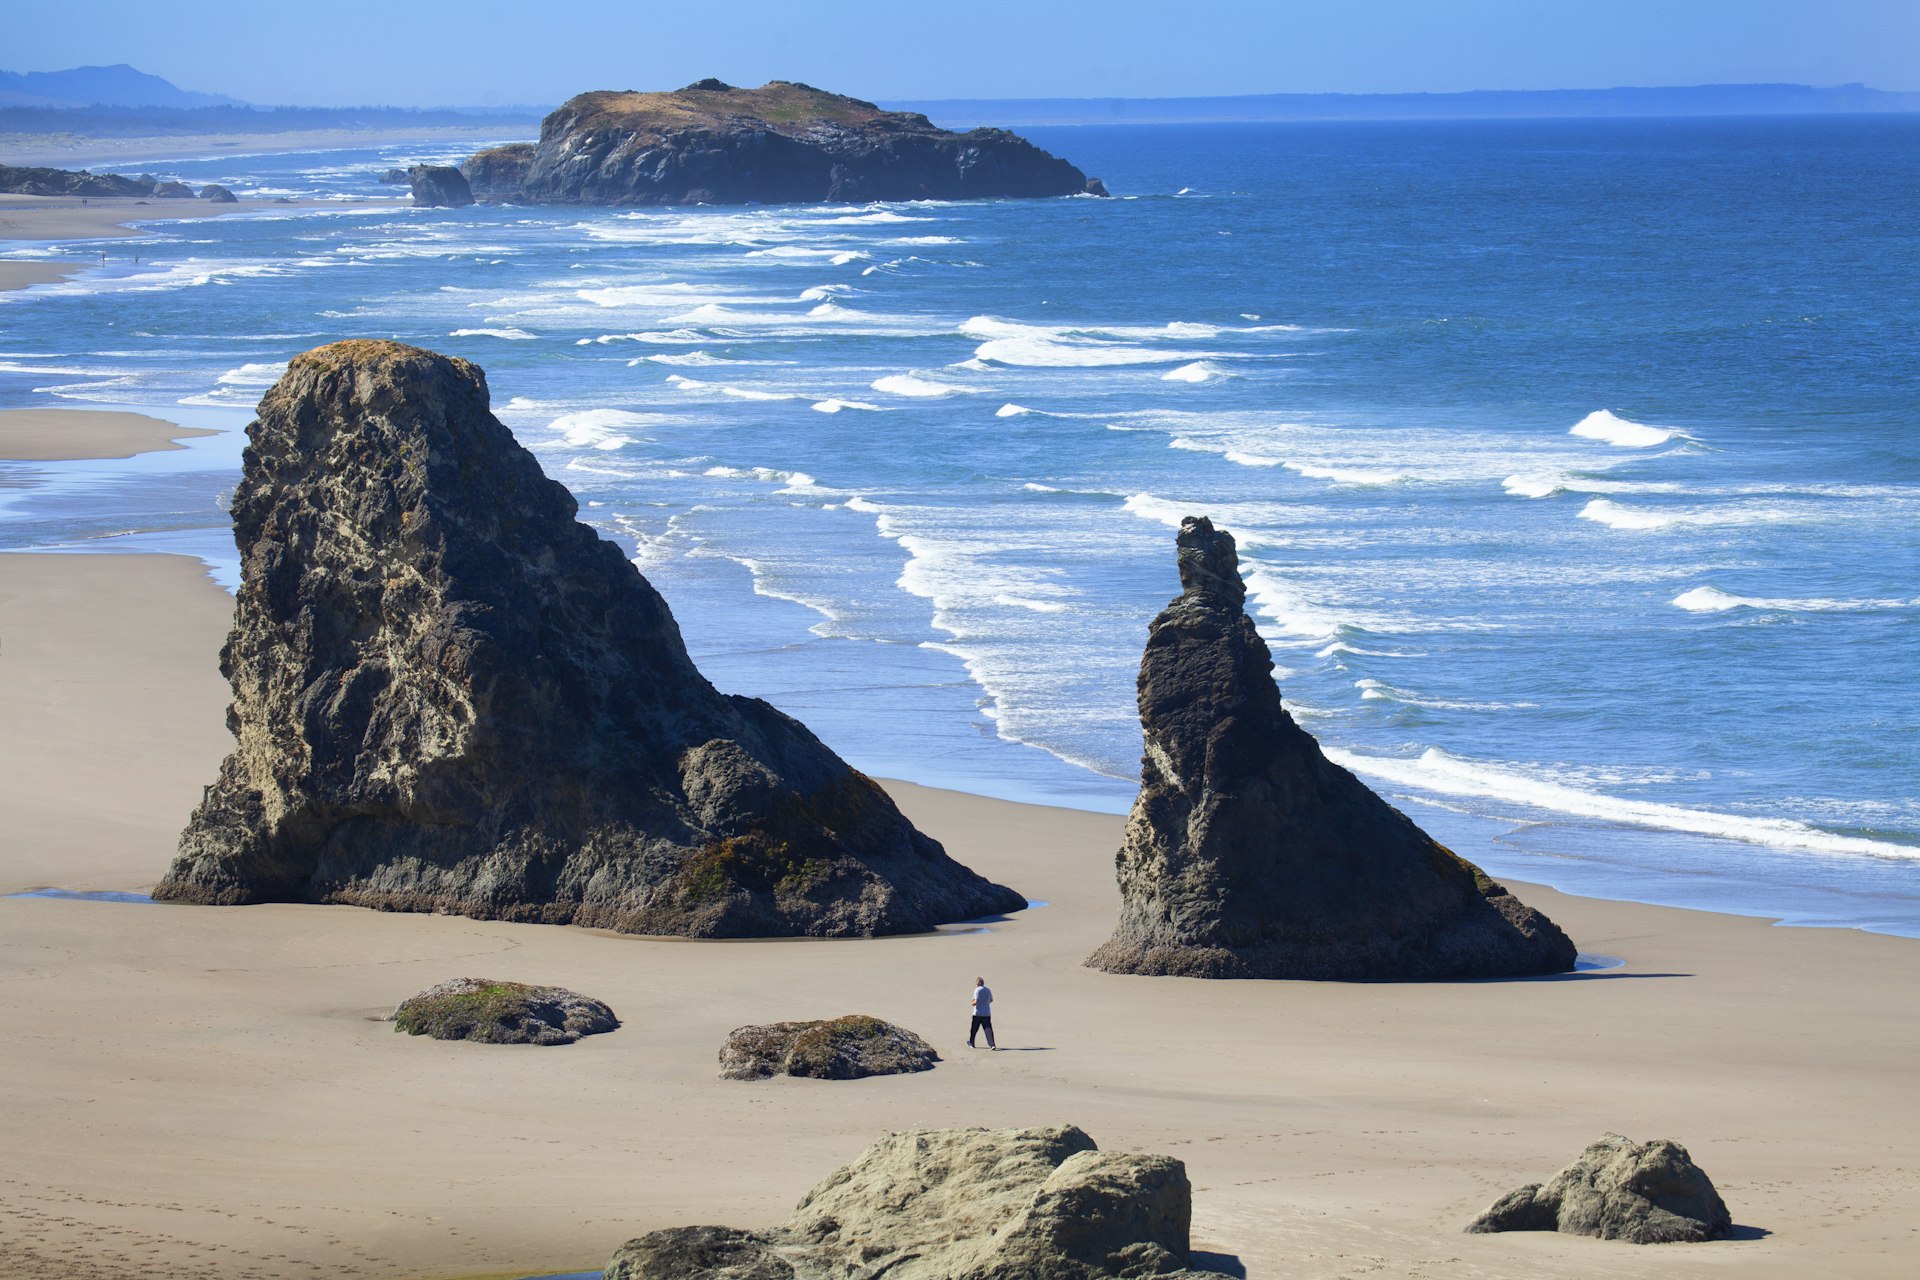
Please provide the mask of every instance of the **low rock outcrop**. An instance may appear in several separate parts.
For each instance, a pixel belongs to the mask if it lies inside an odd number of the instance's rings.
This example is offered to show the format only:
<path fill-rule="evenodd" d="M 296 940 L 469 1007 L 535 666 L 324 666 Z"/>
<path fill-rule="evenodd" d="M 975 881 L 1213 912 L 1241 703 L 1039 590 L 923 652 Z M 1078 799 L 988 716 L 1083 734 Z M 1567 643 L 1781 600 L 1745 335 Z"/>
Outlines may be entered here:
<path fill-rule="evenodd" d="M 417 165 L 407 171 L 414 207 L 464 207 L 474 203 L 473 195 L 466 179 L 458 168 L 449 166 Z"/>
<path fill-rule="evenodd" d="M 957 1129 L 895 1133 L 873 1144 L 859 1159 L 818 1183 L 780 1227 L 762 1233 L 723 1227 L 678 1228 L 641 1237 L 618 1249 L 605 1271 L 606 1280 L 817 1280 L 884 1275 L 889 1280 L 1097 1280 L 1188 1275 L 1191 1187 L 1182 1162 L 1165 1156 L 1102 1153 L 1083 1131 L 1065 1126 L 1011 1130 Z"/>
<path fill-rule="evenodd" d="M 199 199 L 212 203 L 237 203 L 237 197 L 225 186 L 218 184 L 208 184 L 202 188 L 199 194 Z"/>
<path fill-rule="evenodd" d="M 468 158 L 460 167 L 476 200 L 511 200 L 519 196 L 534 160 L 537 147 L 531 143 L 513 143 L 486 149 Z"/>
<path fill-rule="evenodd" d="M 1024 907 L 1022 895 L 975 875 L 911 825 L 879 787 L 766 702 L 718 693 L 692 664 L 668 606 L 615 545 L 576 521 L 577 504 L 489 412 L 486 379 L 475 365 L 390 341 L 347 341 L 300 354 L 261 402 L 231 506 L 242 569 L 233 630 L 222 652 L 236 746 L 190 820 L 155 899 L 202 903 L 323 902 L 703 937 L 899 934 Z"/>
<path fill-rule="evenodd" d="M 444 1040 L 467 1040 L 495 1044 L 559 1045 L 572 1043 L 584 1036 L 613 1031 L 621 1024 L 607 1004 L 562 988 L 462 977 L 435 986 L 400 1003 L 390 1016 L 396 1031 Z"/>
<path fill-rule="evenodd" d="M 175 181 L 156 181 L 152 185 L 151 195 L 156 198 L 177 199 L 193 199 L 196 195 L 188 184 Z"/>
<path fill-rule="evenodd" d="M 1518 1231 L 1555 1231 L 1639 1244 L 1694 1242 L 1723 1238 L 1731 1231 L 1731 1216 L 1708 1176 L 1694 1164 L 1685 1148 L 1667 1139 L 1636 1144 L 1621 1135 L 1608 1133 L 1547 1183 L 1526 1185 L 1502 1197 L 1464 1228 L 1471 1233 Z"/>
<path fill-rule="evenodd" d="M 1064 196 L 1086 192 L 1090 185 L 1084 173 L 1005 129 L 979 129 L 958 133 L 937 128 L 923 115 L 884 111 L 873 104 L 784 80 L 747 90 L 710 78 L 671 92 L 598 91 L 578 95 L 547 116 L 532 154 L 510 147 L 479 153 L 469 164 L 486 174 L 486 198 L 533 203 L 619 205 L 714 204 Z M 504 190 L 507 174 L 525 166 L 517 191 Z"/>
<path fill-rule="evenodd" d="M 721 1077 L 750 1081 L 780 1075 L 821 1079 L 845 1080 L 929 1070 L 940 1060 L 931 1046 L 913 1032 L 869 1015 L 849 1015 L 834 1019 L 744 1026 L 730 1033 L 719 1054 Z"/>
<path fill-rule="evenodd" d="M 114 174 L 95 174 L 88 171 L 71 171 L 42 167 L 0 165 L 0 194 L 48 196 L 109 197 L 147 197 L 157 195 L 156 187 L 163 185 L 150 176 L 130 178 Z"/>
<path fill-rule="evenodd" d="M 1244 610 L 1245 593 L 1232 536 L 1203 517 L 1188 517 L 1177 536 L 1181 594 L 1152 623 L 1137 686 L 1145 744 L 1141 785 L 1117 860 L 1123 910 L 1114 935 L 1087 962 L 1109 972 L 1203 977 L 1415 980 L 1544 974 L 1574 968 L 1576 948 L 1554 924 L 1431 838 L 1323 753 L 1283 708 L 1268 649 Z"/>
<path fill-rule="evenodd" d="M 390 185 L 402 185 L 410 182 L 407 169 L 395 167 L 387 169 L 379 176 L 378 180 L 381 184 Z"/>

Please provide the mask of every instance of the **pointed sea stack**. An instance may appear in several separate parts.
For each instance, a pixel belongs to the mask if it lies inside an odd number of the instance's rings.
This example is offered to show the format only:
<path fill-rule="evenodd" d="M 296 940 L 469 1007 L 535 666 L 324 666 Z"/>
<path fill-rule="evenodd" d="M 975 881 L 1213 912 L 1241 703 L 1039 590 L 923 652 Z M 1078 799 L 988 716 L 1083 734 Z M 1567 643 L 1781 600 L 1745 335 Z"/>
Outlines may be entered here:
<path fill-rule="evenodd" d="M 1202 517 L 1188 517 L 1177 536 L 1182 593 L 1152 623 L 1137 687 L 1145 742 L 1142 783 L 1117 861 L 1123 908 L 1117 930 L 1087 963 L 1107 972 L 1221 978 L 1421 980 L 1546 974 L 1574 968 L 1576 948 L 1557 926 L 1431 838 L 1323 753 L 1282 707 L 1268 649 L 1246 614 L 1234 539 Z"/>
<path fill-rule="evenodd" d="M 667 604 L 615 546 L 575 520 L 577 504 L 490 413 L 487 384 L 476 365 L 392 342 L 351 340 L 301 354 L 260 404 L 232 508 L 242 565 L 234 628 L 222 654 L 237 745 L 182 834 L 178 856 L 154 897 L 194 903 L 323 902 L 703 937 L 896 934 L 1025 906 L 1021 896 L 962 867 L 902 816 L 883 791 L 766 702 L 718 693 L 693 666 Z"/>

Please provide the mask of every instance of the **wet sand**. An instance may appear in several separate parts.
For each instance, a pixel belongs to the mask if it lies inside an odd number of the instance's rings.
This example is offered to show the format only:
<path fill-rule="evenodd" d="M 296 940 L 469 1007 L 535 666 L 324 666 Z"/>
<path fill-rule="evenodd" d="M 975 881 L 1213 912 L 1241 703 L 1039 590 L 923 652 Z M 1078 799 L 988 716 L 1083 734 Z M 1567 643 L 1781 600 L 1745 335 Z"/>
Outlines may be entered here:
<path fill-rule="evenodd" d="M 1252 1277 L 1906 1277 L 1920 1264 L 1920 942 L 1520 890 L 1593 951 L 1623 958 L 1623 968 L 1550 980 L 1419 985 L 1203 981 L 1106 976 L 1079 964 L 1112 926 L 1119 819 L 894 785 L 907 813 L 970 866 L 1052 904 L 975 933 L 845 942 L 698 943 L 337 907 L 213 908 L 0 897 L 0 1273 L 13 1277 L 439 1277 L 529 1274 L 595 1267 L 633 1233 L 685 1223 L 773 1224 L 818 1179 L 891 1128 L 1077 1122 L 1107 1148 L 1165 1152 L 1186 1160 L 1195 1185 L 1195 1246 L 1238 1257 Z M 168 556 L 0 556 L 0 888 L 143 889 L 162 873 L 181 825 L 227 749 L 217 657 L 231 605 L 194 562 Z M 1554 1235 L 1464 1236 L 1459 1226 L 1506 1189 L 1548 1176 L 1604 1130 L 1680 1139 L 1721 1187 L 1741 1231 L 1723 1244 L 1643 1248 Z M 555 1049 L 441 1043 L 398 1036 L 377 1017 L 406 995 L 458 974 L 563 984 L 609 1001 L 623 1029 Z M 928 1037 L 948 1060 L 923 1075 L 858 1082 L 722 1082 L 714 1054 L 736 1024 L 859 1011 L 892 1019 Z M 967 1051 L 964 998 L 976 973 L 994 985 L 1002 1054 Z"/>
<path fill-rule="evenodd" d="M 115 171 L 119 168 L 189 156 L 245 155 L 315 150 L 374 148 L 390 144 L 418 142 L 425 148 L 444 149 L 444 143 L 465 142 L 475 146 L 505 140 L 535 140 L 540 132 L 538 119 L 519 122 L 501 121 L 481 125 L 396 129 L 328 129 L 265 133 L 227 133 L 115 138 L 72 135 L 20 134 L 0 135 L 0 162 L 15 165 Z"/>
<path fill-rule="evenodd" d="M 140 413 L 78 409 L 0 409 L 0 461 L 58 461 L 84 459 L 123 459 L 147 452 L 182 448 L 176 441 L 218 433 L 203 429 L 185 427 Z"/>

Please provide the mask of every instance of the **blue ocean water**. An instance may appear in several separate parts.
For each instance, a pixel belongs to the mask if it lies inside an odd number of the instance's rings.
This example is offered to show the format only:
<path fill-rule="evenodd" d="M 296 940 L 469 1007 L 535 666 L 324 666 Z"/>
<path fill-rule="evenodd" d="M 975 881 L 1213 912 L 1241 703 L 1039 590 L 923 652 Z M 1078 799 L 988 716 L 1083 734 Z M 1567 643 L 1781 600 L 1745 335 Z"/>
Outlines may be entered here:
<path fill-rule="evenodd" d="M 1176 590 L 1171 530 L 1191 511 L 1233 530 L 1289 707 L 1335 756 L 1491 871 L 1587 893 L 1920 934 L 1920 367 L 1910 320 L 1920 302 L 1920 121 L 1892 118 L 1051 128 L 1029 134 L 1107 181 L 1119 199 L 632 211 L 355 205 L 389 164 L 436 157 L 436 147 L 186 159 L 149 168 L 250 192 L 337 198 L 338 206 L 161 225 L 145 240 L 7 251 L 106 262 L 68 282 L 0 296 L 0 407 L 84 403 L 148 408 L 186 422 L 236 429 L 291 354 L 339 337 L 390 336 L 474 359 L 487 370 L 497 412 L 669 598 L 701 666 L 724 688 L 769 697 L 868 772 L 997 795 L 1122 811 L 1138 776 L 1133 683 L 1147 622 Z M 130 462 L 5 468 L 0 546 L 190 550 L 233 577 L 221 503 L 238 472 L 232 431 Z"/>

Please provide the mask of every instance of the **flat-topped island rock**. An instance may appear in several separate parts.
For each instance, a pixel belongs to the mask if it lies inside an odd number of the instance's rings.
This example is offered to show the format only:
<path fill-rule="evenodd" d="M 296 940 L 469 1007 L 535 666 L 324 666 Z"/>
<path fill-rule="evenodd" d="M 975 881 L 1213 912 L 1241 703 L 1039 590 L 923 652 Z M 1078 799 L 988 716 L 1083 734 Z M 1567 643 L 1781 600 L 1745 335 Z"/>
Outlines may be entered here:
<path fill-rule="evenodd" d="M 1086 193 L 1090 180 L 1079 169 L 1004 129 L 981 128 L 962 133 L 937 128 L 922 114 L 884 111 L 872 103 L 783 80 L 746 90 L 709 78 L 672 92 L 598 91 L 578 94 L 544 119 L 538 145 L 494 148 L 476 154 L 464 166 L 479 197 L 527 203 L 647 205 L 879 201 L 1063 196 Z"/>
<path fill-rule="evenodd" d="M 890 935 L 1024 907 L 1022 895 L 977 876 L 912 826 L 877 785 L 765 701 L 718 693 L 692 664 L 668 605 L 616 546 L 576 520 L 577 503 L 490 412 L 485 375 L 473 364 L 389 341 L 346 341 L 300 354 L 261 402 L 231 506 L 242 567 L 232 631 L 220 658 L 234 696 L 227 718 L 236 745 L 190 820 L 155 899 L 190 903 L 323 902 L 698 937 Z"/>
<path fill-rule="evenodd" d="M 1187 517 L 1177 536 L 1177 561 L 1183 592 L 1152 622 L 1137 686 L 1145 749 L 1141 785 L 1116 862 L 1123 907 L 1113 936 L 1087 962 L 1107 972 L 1195 977 L 1418 980 L 1546 974 L 1574 968 L 1576 947 L 1556 925 L 1440 844 L 1326 755 L 1284 709 L 1267 648 L 1247 614 L 1234 539 L 1204 517 Z"/>

